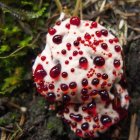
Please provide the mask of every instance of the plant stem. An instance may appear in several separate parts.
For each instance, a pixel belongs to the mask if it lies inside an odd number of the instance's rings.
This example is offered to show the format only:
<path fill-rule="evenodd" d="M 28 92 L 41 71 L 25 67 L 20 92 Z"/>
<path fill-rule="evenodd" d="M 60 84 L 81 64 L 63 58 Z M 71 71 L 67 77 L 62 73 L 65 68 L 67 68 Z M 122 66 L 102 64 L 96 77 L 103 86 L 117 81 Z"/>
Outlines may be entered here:
<path fill-rule="evenodd" d="M 61 0 L 55 0 L 55 2 L 57 6 L 60 13 L 62 12 L 62 5 L 60 1 Z"/>
<path fill-rule="evenodd" d="M 82 1 L 81 0 L 77 0 L 76 5 L 74 11 L 73 16 L 77 16 L 78 14 L 78 10 L 79 12 L 80 6 Z"/>

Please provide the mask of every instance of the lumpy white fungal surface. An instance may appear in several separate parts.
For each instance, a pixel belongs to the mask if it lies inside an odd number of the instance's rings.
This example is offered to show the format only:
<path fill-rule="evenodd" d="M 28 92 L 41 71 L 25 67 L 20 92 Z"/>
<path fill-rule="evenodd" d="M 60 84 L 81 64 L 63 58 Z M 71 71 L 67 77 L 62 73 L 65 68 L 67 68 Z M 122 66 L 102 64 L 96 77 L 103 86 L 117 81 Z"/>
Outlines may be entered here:
<path fill-rule="evenodd" d="M 77 17 L 73 17 L 61 21 L 57 21 L 53 27 L 49 29 L 46 39 L 46 44 L 45 48 L 40 55 L 38 55 L 33 66 L 33 74 L 37 89 L 40 93 L 46 97 L 46 99 L 52 102 L 58 102 L 65 106 L 63 111 L 61 113 L 61 117 L 70 124 L 72 130 L 78 135 L 82 137 L 90 137 L 97 136 L 99 132 L 103 132 L 113 124 L 117 122 L 120 118 L 120 114 L 119 109 L 127 109 L 129 104 L 129 98 L 128 93 L 124 85 L 124 77 L 122 52 L 122 48 L 117 38 L 109 32 L 106 28 L 95 22 L 86 20 L 81 20 Z M 79 121 L 73 118 L 79 117 L 75 115 L 81 115 L 82 119 Z M 76 112 L 73 108 L 78 105 L 78 109 Z M 119 100 L 119 104 L 115 104 L 115 99 Z M 86 106 L 86 111 L 81 109 Z M 93 120 L 97 116 L 98 121 Z"/>

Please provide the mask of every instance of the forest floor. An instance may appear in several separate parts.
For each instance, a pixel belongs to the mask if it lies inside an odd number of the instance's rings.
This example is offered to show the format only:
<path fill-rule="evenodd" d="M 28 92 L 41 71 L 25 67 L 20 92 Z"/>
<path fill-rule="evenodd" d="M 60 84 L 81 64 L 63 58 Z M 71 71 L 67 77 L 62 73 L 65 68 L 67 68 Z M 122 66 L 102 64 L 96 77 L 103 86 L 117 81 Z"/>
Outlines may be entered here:
<path fill-rule="evenodd" d="M 96 140 L 140 140 L 140 132 L 139 135 L 139 139 L 138 138 L 138 128 L 140 128 L 140 27 L 140 2 L 128 0 L 125 2 L 121 0 L 119 2 L 115 1 L 109 2 L 102 1 L 98 4 L 96 0 L 87 0 L 84 4 L 82 11 L 84 11 L 80 15 L 83 19 L 96 20 L 107 27 L 114 31 L 116 31 L 123 46 L 124 50 L 124 56 L 126 68 L 127 86 L 131 99 L 130 107 L 129 108 L 127 117 L 125 118 L 119 123 L 114 126 L 108 131 L 99 138 L 96 139 Z M 66 125 L 54 115 L 53 116 L 54 112 L 48 110 L 48 104 L 46 100 L 33 90 L 34 86 L 32 82 L 32 86 L 22 93 L 17 95 L 1 96 L 0 101 L 0 139 L 3 140 L 67 140 L 80 140 L 80 138 L 76 137 Z M 68 6 L 72 7 L 73 3 Z M 131 126 L 131 131 L 129 130 Z"/>

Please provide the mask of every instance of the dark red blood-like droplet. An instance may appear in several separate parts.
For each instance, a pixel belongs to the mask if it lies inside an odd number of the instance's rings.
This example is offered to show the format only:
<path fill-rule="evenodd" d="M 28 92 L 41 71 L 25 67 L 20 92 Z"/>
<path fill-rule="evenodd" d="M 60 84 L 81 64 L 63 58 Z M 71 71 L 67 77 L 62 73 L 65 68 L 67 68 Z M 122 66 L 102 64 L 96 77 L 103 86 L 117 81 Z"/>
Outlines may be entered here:
<path fill-rule="evenodd" d="M 93 90 L 90 92 L 90 96 L 95 96 L 99 93 L 98 92 L 97 90 Z"/>
<path fill-rule="evenodd" d="M 47 100 L 51 102 L 54 102 L 56 98 L 55 94 L 52 92 L 48 92 L 46 96 Z"/>
<path fill-rule="evenodd" d="M 82 56 L 79 60 L 79 64 L 81 68 L 87 68 L 88 64 L 88 62 L 87 58 L 83 57 Z"/>
<path fill-rule="evenodd" d="M 96 108 L 96 106 L 95 102 L 92 101 L 91 103 L 87 104 L 87 108 L 89 112 L 90 111 L 94 112 Z"/>
<path fill-rule="evenodd" d="M 68 29 L 70 29 L 70 24 L 69 23 L 64 26 Z"/>
<path fill-rule="evenodd" d="M 82 55 L 83 55 L 83 51 L 79 51 L 79 54 Z"/>
<path fill-rule="evenodd" d="M 69 85 L 69 86 L 71 89 L 75 89 L 77 86 L 76 82 L 71 82 Z"/>
<path fill-rule="evenodd" d="M 46 58 L 46 56 L 41 56 L 41 60 L 44 61 Z"/>
<path fill-rule="evenodd" d="M 64 84 L 60 84 L 62 85 L 60 86 L 62 91 L 67 91 L 68 89 L 68 85 Z"/>
<path fill-rule="evenodd" d="M 77 51 L 73 51 L 73 56 L 75 56 L 79 53 Z"/>
<path fill-rule="evenodd" d="M 50 29 L 48 31 L 50 35 L 54 35 L 56 33 L 56 29 L 52 28 L 48 28 Z"/>
<path fill-rule="evenodd" d="M 46 72 L 41 64 L 39 64 L 36 68 L 34 74 L 34 80 L 37 81 L 42 81 L 43 79 L 47 74 L 47 72 Z"/>
<path fill-rule="evenodd" d="M 67 43 L 66 46 L 68 50 L 71 50 L 71 44 L 69 43 Z"/>
<path fill-rule="evenodd" d="M 120 52 L 121 51 L 121 47 L 118 45 L 117 45 L 114 47 L 116 52 Z"/>
<path fill-rule="evenodd" d="M 95 40 L 94 40 L 93 44 L 97 46 L 99 45 L 99 41 Z"/>
<path fill-rule="evenodd" d="M 61 64 L 57 64 L 57 65 L 53 67 L 50 71 L 50 77 L 52 78 L 56 78 L 60 75 L 61 71 Z"/>
<path fill-rule="evenodd" d="M 65 78 L 69 75 L 68 74 L 67 72 L 62 72 L 62 74 L 61 74 L 63 78 Z"/>
<path fill-rule="evenodd" d="M 104 80 L 108 79 L 108 76 L 105 72 L 103 75 L 102 73 L 102 77 Z"/>
<path fill-rule="evenodd" d="M 106 29 L 102 29 L 101 31 L 102 35 L 107 36 L 108 35 L 108 31 Z"/>
<path fill-rule="evenodd" d="M 80 25 L 80 18 L 78 17 L 71 17 L 70 22 L 70 24 L 78 26 Z"/>
<path fill-rule="evenodd" d="M 83 118 L 81 114 L 76 114 L 76 115 L 72 113 L 70 114 L 70 118 L 76 121 L 76 122 L 80 122 Z"/>
<path fill-rule="evenodd" d="M 82 130 L 87 130 L 89 127 L 89 123 L 86 122 L 81 125 Z"/>
<path fill-rule="evenodd" d="M 107 91 L 106 90 L 102 90 L 100 91 L 99 92 L 99 93 L 101 97 L 102 100 L 104 101 L 108 101 L 109 99 L 109 95 Z"/>
<path fill-rule="evenodd" d="M 64 96 L 63 94 L 63 102 L 65 103 L 69 103 L 71 99 L 69 95 L 65 94 Z"/>
<path fill-rule="evenodd" d="M 78 46 L 79 45 L 79 41 L 75 40 L 73 43 L 74 46 Z"/>
<path fill-rule="evenodd" d="M 66 59 L 65 64 L 68 65 L 69 63 L 68 59 L 67 61 Z"/>
<path fill-rule="evenodd" d="M 81 97 L 83 101 L 87 101 L 89 99 L 89 95 L 82 95 Z"/>
<path fill-rule="evenodd" d="M 86 95 L 88 94 L 88 89 L 84 88 L 81 90 L 81 94 Z"/>
<path fill-rule="evenodd" d="M 98 78 L 94 78 L 91 83 L 93 84 L 91 85 L 98 85 L 99 83 L 99 79 Z"/>
<path fill-rule="evenodd" d="M 49 84 L 49 89 L 52 89 L 50 90 L 54 89 L 54 85 L 53 84 Z"/>
<path fill-rule="evenodd" d="M 101 45 L 102 49 L 106 50 L 108 47 L 109 46 L 105 43 L 102 43 Z"/>
<path fill-rule="evenodd" d="M 82 137 L 82 131 L 80 129 L 76 129 L 76 134 L 77 136 Z"/>
<path fill-rule="evenodd" d="M 76 70 L 73 68 L 71 68 L 71 72 L 74 72 Z"/>
<path fill-rule="evenodd" d="M 58 44 L 62 43 L 62 35 L 55 35 L 52 40 L 54 40 L 52 41 L 56 44 Z"/>
<path fill-rule="evenodd" d="M 117 69 L 120 65 L 120 60 L 116 60 L 115 58 L 114 63 L 114 65 Z"/>
<path fill-rule="evenodd" d="M 96 31 L 95 33 L 97 37 L 101 37 L 101 35 L 102 35 L 100 31 Z"/>
<path fill-rule="evenodd" d="M 91 27 L 92 27 L 96 28 L 97 26 L 97 22 L 93 22 L 91 23 Z"/>
<path fill-rule="evenodd" d="M 90 34 L 88 33 L 86 33 L 84 37 L 86 41 L 87 40 L 90 40 L 91 38 Z"/>
<path fill-rule="evenodd" d="M 102 115 L 100 119 L 101 122 L 105 127 L 109 127 L 111 125 L 112 121 L 112 119 L 107 115 Z"/>
<path fill-rule="evenodd" d="M 111 43 L 112 45 L 113 41 L 112 39 L 111 39 L 109 39 L 109 43 Z"/>
<path fill-rule="evenodd" d="M 61 21 L 59 19 L 56 23 L 56 25 L 60 25 L 61 23 Z"/>
<path fill-rule="evenodd" d="M 82 86 L 87 86 L 88 85 L 88 81 L 85 77 L 82 81 Z"/>
<path fill-rule="evenodd" d="M 94 64 L 98 66 L 103 66 L 105 63 L 105 59 L 104 58 L 100 56 L 96 56 L 94 59 Z"/>
<path fill-rule="evenodd" d="M 64 55 L 66 54 L 66 50 L 64 49 L 60 52 Z"/>

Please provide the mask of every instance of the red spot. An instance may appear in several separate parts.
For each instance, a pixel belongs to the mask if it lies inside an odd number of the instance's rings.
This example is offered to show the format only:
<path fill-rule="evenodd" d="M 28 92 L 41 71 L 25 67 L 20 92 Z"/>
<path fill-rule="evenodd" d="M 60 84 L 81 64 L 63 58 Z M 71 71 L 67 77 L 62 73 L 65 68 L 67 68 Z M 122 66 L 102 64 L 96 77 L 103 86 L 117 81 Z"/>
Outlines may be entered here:
<path fill-rule="evenodd" d="M 109 43 L 111 43 L 112 45 L 113 41 L 112 39 L 111 39 L 109 39 Z"/>
<path fill-rule="evenodd" d="M 74 72 L 76 70 L 73 68 L 71 68 L 71 72 Z"/>
<path fill-rule="evenodd" d="M 81 37 L 77 37 L 77 41 L 81 41 Z"/>
<path fill-rule="evenodd" d="M 79 53 L 77 51 L 73 51 L 73 56 L 75 56 Z"/>
<path fill-rule="evenodd" d="M 68 23 L 64 26 L 68 29 L 70 29 L 70 24 Z"/>
<path fill-rule="evenodd" d="M 61 23 L 61 21 L 57 21 L 56 24 L 56 25 L 60 25 Z"/>
<path fill-rule="evenodd" d="M 108 76 L 105 72 L 103 75 L 102 73 L 102 77 L 104 80 L 108 79 Z"/>
<path fill-rule="evenodd" d="M 56 44 L 60 44 L 62 41 L 62 36 L 60 35 L 55 35 L 52 40 L 54 40 L 52 41 Z"/>
<path fill-rule="evenodd" d="M 106 50 L 108 47 L 109 46 L 105 43 L 102 43 L 101 45 L 102 49 Z"/>
<path fill-rule="evenodd" d="M 109 127 L 112 123 L 112 119 L 107 115 L 102 115 L 100 119 L 101 122 L 105 127 Z"/>
<path fill-rule="evenodd" d="M 86 41 L 87 40 L 90 40 L 91 38 L 90 34 L 88 33 L 86 33 L 84 37 Z"/>
<path fill-rule="evenodd" d="M 60 75 L 61 71 L 61 66 L 62 65 L 58 64 L 57 65 L 52 68 L 51 67 L 50 74 L 51 78 L 56 78 Z"/>
<path fill-rule="evenodd" d="M 66 54 L 66 50 L 64 49 L 60 52 L 64 55 Z"/>
<path fill-rule="evenodd" d="M 64 84 L 61 84 L 60 86 L 62 91 L 67 91 L 68 89 L 68 85 Z"/>
<path fill-rule="evenodd" d="M 110 53 L 109 52 L 108 57 L 112 57 L 112 53 Z"/>
<path fill-rule="evenodd" d="M 37 81 L 42 81 L 47 74 L 47 72 L 46 72 L 41 64 L 39 64 L 36 68 L 34 74 L 34 80 Z"/>
<path fill-rule="evenodd" d="M 93 90 L 90 92 L 90 96 L 94 96 L 98 95 L 98 91 L 97 90 Z"/>
<path fill-rule="evenodd" d="M 81 121 L 83 118 L 81 114 L 76 114 L 76 115 L 72 113 L 70 114 L 70 118 L 76 121 L 77 122 L 81 122 Z"/>
<path fill-rule="evenodd" d="M 68 74 L 67 72 L 62 72 L 62 74 L 61 74 L 63 78 L 65 78 L 69 75 Z"/>
<path fill-rule="evenodd" d="M 80 18 L 78 17 L 71 17 L 70 22 L 70 24 L 78 26 L 80 25 Z"/>
<path fill-rule="evenodd" d="M 76 129 L 76 134 L 77 136 L 82 137 L 83 135 L 81 130 L 80 129 Z"/>
<path fill-rule="evenodd" d="M 55 94 L 52 92 L 48 92 L 46 96 L 47 100 L 51 102 L 54 102 L 56 98 Z"/>
<path fill-rule="evenodd" d="M 47 58 L 45 56 L 41 56 L 41 60 L 43 61 Z"/>
<path fill-rule="evenodd" d="M 71 44 L 69 43 L 67 43 L 66 46 L 68 50 L 71 50 Z"/>
<path fill-rule="evenodd" d="M 49 28 L 48 32 L 50 35 L 54 35 L 56 33 L 56 29 L 52 28 Z"/>
<path fill-rule="evenodd" d="M 50 90 L 54 89 L 54 85 L 53 84 L 49 84 L 49 89 L 52 89 Z"/>
<path fill-rule="evenodd" d="M 100 91 L 99 92 L 99 93 L 101 97 L 102 100 L 104 101 L 108 101 L 109 99 L 109 95 L 107 91 L 106 90 L 102 90 Z"/>
<path fill-rule="evenodd" d="M 114 65 L 116 68 L 120 67 L 120 60 L 115 59 L 114 61 Z"/>
<path fill-rule="evenodd" d="M 93 22 L 91 23 L 91 27 L 92 27 L 96 28 L 97 26 L 97 22 Z"/>
<path fill-rule="evenodd" d="M 101 31 L 102 35 L 107 36 L 108 35 L 108 31 L 106 29 L 102 29 Z"/>
<path fill-rule="evenodd" d="M 69 63 L 68 59 L 67 61 L 66 59 L 65 64 L 68 65 Z"/>
<path fill-rule="evenodd" d="M 83 53 L 83 51 L 79 51 L 79 54 L 82 55 Z"/>
<path fill-rule="evenodd" d="M 95 33 L 97 37 L 101 37 L 101 35 L 102 35 L 100 31 L 96 31 Z"/>
<path fill-rule="evenodd" d="M 118 43 L 119 42 L 118 38 L 115 38 L 113 39 L 115 43 Z"/>
<path fill-rule="evenodd" d="M 89 127 L 89 123 L 86 122 L 81 125 L 82 130 L 84 130 L 84 131 L 88 129 Z"/>
<path fill-rule="evenodd" d="M 79 46 L 79 41 L 75 40 L 73 44 L 75 46 Z"/>
<path fill-rule="evenodd" d="M 97 77 L 101 77 L 101 73 L 97 73 Z"/>
<path fill-rule="evenodd" d="M 79 60 L 79 64 L 81 68 L 85 68 L 84 69 L 88 67 L 88 62 L 87 58 L 83 57 L 82 56 Z"/>
<path fill-rule="evenodd" d="M 82 86 L 87 86 L 88 85 L 88 81 L 85 77 L 82 81 Z"/>
<path fill-rule="evenodd" d="M 95 40 L 94 40 L 93 44 L 97 46 L 99 45 L 99 41 Z"/>
<path fill-rule="evenodd" d="M 120 52 L 121 51 L 121 47 L 118 45 L 117 45 L 114 47 L 116 52 Z"/>
<path fill-rule="evenodd" d="M 74 89 L 77 87 L 77 83 L 76 82 L 72 82 L 69 84 L 69 88 Z"/>
<path fill-rule="evenodd" d="M 94 59 L 94 64 L 98 66 L 103 66 L 105 63 L 105 59 L 104 58 L 100 56 L 96 56 Z"/>
<path fill-rule="evenodd" d="M 98 78 L 94 78 L 91 83 L 93 84 L 91 85 L 98 85 L 99 83 L 99 79 Z"/>

